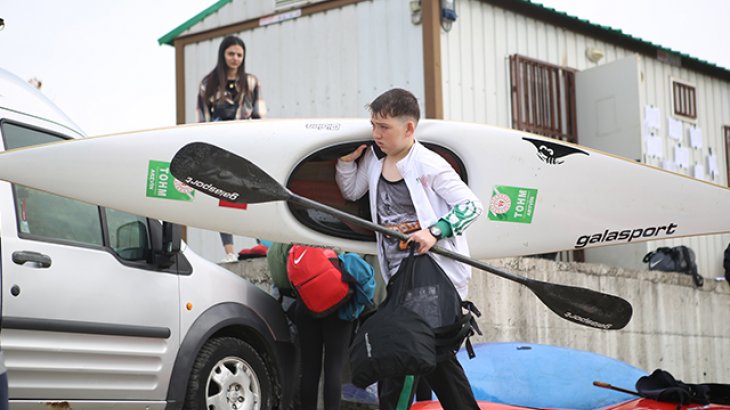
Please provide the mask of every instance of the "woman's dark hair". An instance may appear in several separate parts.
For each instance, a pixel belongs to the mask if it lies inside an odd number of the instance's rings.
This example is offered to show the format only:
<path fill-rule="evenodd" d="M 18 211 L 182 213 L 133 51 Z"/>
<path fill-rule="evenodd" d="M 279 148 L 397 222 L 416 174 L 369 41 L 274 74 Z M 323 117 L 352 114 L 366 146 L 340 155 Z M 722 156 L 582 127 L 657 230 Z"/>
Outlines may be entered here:
<path fill-rule="evenodd" d="M 239 37 L 230 35 L 224 38 L 220 44 L 218 52 L 217 63 L 215 67 L 205 78 L 206 95 L 205 96 L 208 101 L 217 91 L 224 92 L 227 81 L 227 73 L 228 67 L 225 60 L 225 51 L 232 46 L 237 45 L 243 48 L 244 54 L 242 64 L 239 66 L 236 83 L 238 89 L 241 90 L 242 95 L 248 95 L 248 83 L 245 69 L 246 51 L 245 43 Z"/>

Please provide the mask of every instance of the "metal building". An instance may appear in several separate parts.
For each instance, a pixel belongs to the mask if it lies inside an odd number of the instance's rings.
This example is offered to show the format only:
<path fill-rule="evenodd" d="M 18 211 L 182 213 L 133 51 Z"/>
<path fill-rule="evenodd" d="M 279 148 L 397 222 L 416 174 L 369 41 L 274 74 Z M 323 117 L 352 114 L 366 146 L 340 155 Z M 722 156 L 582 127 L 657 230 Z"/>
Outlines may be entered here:
<path fill-rule="evenodd" d="M 366 103 L 386 89 L 403 86 L 420 98 L 426 117 L 468 121 L 520 129 L 584 145 L 726 187 L 730 165 L 730 70 L 588 21 L 524 0 L 221 0 L 161 38 L 160 43 L 176 47 L 177 119 L 179 123 L 195 122 L 195 99 L 200 79 L 213 68 L 220 39 L 229 34 L 239 35 L 247 44 L 246 69 L 259 77 L 271 117 L 367 117 Z M 708 278 L 722 275 L 722 253 L 730 241 L 730 235 L 726 234 L 590 249 L 583 254 L 560 256 L 641 269 L 644 254 L 659 247 L 686 244 L 696 252 L 700 274 Z M 221 248 L 216 234 L 191 229 L 187 237 L 192 246 L 209 258 L 216 258 Z"/>

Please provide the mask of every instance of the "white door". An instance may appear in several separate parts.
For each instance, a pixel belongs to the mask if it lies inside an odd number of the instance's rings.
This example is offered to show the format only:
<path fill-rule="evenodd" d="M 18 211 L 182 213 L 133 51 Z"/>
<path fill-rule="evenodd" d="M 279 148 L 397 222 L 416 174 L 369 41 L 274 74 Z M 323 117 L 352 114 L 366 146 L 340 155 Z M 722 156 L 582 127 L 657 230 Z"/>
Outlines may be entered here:
<path fill-rule="evenodd" d="M 581 71 L 576 74 L 576 108 L 578 144 L 601 150 L 619 156 L 638 161 L 642 159 L 641 76 L 637 57 L 633 56 Z M 604 263 L 634 269 L 642 269 L 645 265 L 641 262 L 647 248 L 645 244 L 626 244 L 585 250 L 585 262 Z M 621 192 L 615 194 L 620 197 Z"/>
<path fill-rule="evenodd" d="M 576 108 L 578 143 L 583 145 L 634 160 L 641 160 L 641 122 L 640 73 L 637 57 L 632 56 L 576 73 Z"/>
<path fill-rule="evenodd" d="M 94 400 L 130 400 L 153 401 L 165 399 L 170 371 L 179 343 L 178 275 L 174 272 L 158 271 L 145 261 L 145 251 L 149 246 L 149 229 L 147 219 L 60 197 L 0 181 L 0 243 L 2 262 L 2 320 L 1 345 L 6 357 L 11 399 Z M 5 146 L 9 148 L 63 138 L 35 128 L 4 122 L 1 127 Z M 101 182 L 89 189 L 114 189 Z M 67 183 L 87 183 L 88 177 L 80 175 L 78 180 Z"/>

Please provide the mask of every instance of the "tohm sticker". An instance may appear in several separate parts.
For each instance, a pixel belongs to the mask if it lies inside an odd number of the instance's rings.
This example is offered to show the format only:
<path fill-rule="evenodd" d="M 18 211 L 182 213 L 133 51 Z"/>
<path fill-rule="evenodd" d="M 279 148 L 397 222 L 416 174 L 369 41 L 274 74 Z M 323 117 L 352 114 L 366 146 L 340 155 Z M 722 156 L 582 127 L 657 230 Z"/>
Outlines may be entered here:
<path fill-rule="evenodd" d="M 192 201 L 194 197 L 195 191 L 189 186 L 181 182 L 173 177 L 169 170 L 170 164 L 169 162 L 150 160 L 148 166 L 146 197 L 185 201 Z"/>
<path fill-rule="evenodd" d="M 495 186 L 489 204 L 488 219 L 496 221 L 522 223 L 530 224 L 534 215 L 537 193 L 537 189 L 508 186 Z"/>

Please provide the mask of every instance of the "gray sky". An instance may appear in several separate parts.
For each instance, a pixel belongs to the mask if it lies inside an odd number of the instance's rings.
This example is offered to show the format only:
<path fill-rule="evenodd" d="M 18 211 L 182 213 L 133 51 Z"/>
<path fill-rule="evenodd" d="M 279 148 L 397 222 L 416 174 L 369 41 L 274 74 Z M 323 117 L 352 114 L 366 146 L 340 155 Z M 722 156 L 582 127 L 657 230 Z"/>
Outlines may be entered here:
<path fill-rule="evenodd" d="M 89 134 L 94 135 L 171 125 L 175 125 L 174 50 L 169 46 L 158 46 L 157 39 L 212 4 L 216 0 L 0 0 L 0 17 L 5 18 L 6 27 L 0 34 L 0 66 L 26 79 L 36 77 L 43 81 L 43 92 L 57 104 Z M 555 0 L 534 0 L 545 5 L 594 22 L 620 29 L 626 33 L 730 69 L 730 48 L 726 44 L 730 36 L 730 0 Z"/>
<path fill-rule="evenodd" d="M 0 0 L 0 17 L 5 20 L 5 29 L 0 32 L 0 66 L 26 80 L 37 76 L 43 83 L 42 91 L 75 121 L 88 134 L 101 134 L 171 125 L 175 125 L 174 47 L 158 45 L 157 39 L 217 1 L 210 0 Z"/>
<path fill-rule="evenodd" d="M 730 1 L 725 0 L 551 0 L 532 0 L 533 2 L 603 25 L 618 29 L 625 33 L 723 67 L 730 70 L 730 48 L 726 44 L 730 36 Z"/>

